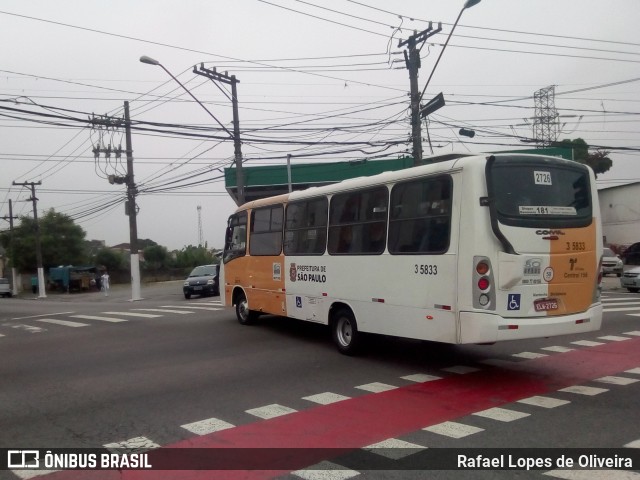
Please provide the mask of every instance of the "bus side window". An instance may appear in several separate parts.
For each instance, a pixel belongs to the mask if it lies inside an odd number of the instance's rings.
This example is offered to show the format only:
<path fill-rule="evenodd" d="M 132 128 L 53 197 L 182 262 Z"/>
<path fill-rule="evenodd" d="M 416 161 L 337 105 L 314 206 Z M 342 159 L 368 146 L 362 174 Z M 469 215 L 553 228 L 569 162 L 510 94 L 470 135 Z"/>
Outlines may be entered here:
<path fill-rule="evenodd" d="M 426 253 L 443 253 L 448 249 L 450 233 L 451 205 L 451 181 L 449 177 L 440 177 L 415 180 L 397 184 L 391 192 L 391 216 L 389 224 L 389 252 L 393 254 Z"/>
<path fill-rule="evenodd" d="M 229 217 L 227 230 L 226 230 L 224 251 L 223 260 L 225 263 L 235 258 L 246 255 L 246 236 L 247 212 L 240 212 Z"/>

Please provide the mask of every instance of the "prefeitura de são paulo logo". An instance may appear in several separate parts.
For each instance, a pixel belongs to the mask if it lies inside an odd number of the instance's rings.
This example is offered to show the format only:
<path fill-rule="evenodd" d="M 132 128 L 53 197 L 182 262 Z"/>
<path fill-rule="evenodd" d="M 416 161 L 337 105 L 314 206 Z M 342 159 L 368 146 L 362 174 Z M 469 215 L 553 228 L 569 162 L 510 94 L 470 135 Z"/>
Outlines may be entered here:
<path fill-rule="evenodd" d="M 290 280 L 293 282 L 295 282 L 297 278 L 297 268 L 295 263 L 291 263 L 290 266 Z"/>

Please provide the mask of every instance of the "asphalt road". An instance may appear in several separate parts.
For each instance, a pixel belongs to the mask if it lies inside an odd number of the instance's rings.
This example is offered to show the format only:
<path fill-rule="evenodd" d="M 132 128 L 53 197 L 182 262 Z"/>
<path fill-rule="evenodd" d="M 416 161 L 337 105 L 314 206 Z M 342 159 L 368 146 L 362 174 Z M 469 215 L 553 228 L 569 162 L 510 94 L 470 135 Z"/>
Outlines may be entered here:
<path fill-rule="evenodd" d="M 130 302 L 130 289 L 116 285 L 106 298 L 98 292 L 79 294 L 56 294 L 40 300 L 28 295 L 18 299 L 0 299 L 0 448 L 93 448 L 116 444 L 131 447 L 235 447 L 239 449 L 262 447 L 308 447 L 308 466 L 321 461 L 322 478 L 347 478 L 346 470 L 362 478 L 425 478 L 423 469 L 413 471 L 406 447 L 462 450 L 479 448 L 610 447 L 640 446 L 640 296 L 620 290 L 615 276 L 604 278 L 605 319 L 602 331 L 584 335 L 502 343 L 491 346 L 451 346 L 381 337 L 371 338 L 362 357 L 345 357 L 336 352 L 326 327 L 267 316 L 254 326 L 240 326 L 232 310 L 219 307 L 218 297 L 183 299 L 180 281 L 142 287 L 142 301 Z M 561 478 L 554 467 L 533 471 L 429 471 L 427 478 Z M 274 471 L 250 470 L 237 478 L 313 478 L 293 461 Z M 57 472 L 43 478 L 131 478 L 132 470 L 92 472 Z M 189 478 L 236 478 L 229 472 L 195 472 Z M 187 478 L 184 473 L 146 472 L 149 478 Z M 0 471 L 0 478 L 28 478 L 24 470 Z M 386 456 L 361 448 L 384 441 Z M 331 474 L 332 465 L 340 465 L 343 473 Z M 318 448 L 347 447 L 345 452 Z M 616 472 L 607 472 L 606 478 L 616 478 Z"/>

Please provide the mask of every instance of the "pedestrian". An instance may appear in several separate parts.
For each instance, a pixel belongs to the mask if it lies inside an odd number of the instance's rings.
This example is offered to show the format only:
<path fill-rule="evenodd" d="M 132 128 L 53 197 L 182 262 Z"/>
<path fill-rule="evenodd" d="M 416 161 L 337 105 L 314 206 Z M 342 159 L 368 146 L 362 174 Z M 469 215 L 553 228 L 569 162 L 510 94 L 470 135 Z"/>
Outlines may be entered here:
<path fill-rule="evenodd" d="M 105 297 L 109 295 L 110 282 L 110 278 L 109 275 L 107 271 L 105 271 L 101 277 L 101 289 L 104 293 Z"/>

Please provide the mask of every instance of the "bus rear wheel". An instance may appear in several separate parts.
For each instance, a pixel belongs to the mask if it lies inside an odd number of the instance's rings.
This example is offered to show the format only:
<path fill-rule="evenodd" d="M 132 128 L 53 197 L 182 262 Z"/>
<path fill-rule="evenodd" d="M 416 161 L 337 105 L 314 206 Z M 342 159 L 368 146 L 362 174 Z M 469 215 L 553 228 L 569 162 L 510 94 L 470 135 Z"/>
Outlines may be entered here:
<path fill-rule="evenodd" d="M 346 355 L 355 355 L 359 350 L 362 336 L 357 327 L 357 323 L 353 314 L 349 309 L 344 308 L 337 311 L 332 322 L 332 334 L 333 340 L 339 352 Z"/>
<path fill-rule="evenodd" d="M 257 312 L 250 310 L 246 296 L 243 292 L 238 295 L 235 304 L 235 310 L 237 319 L 240 324 L 245 325 L 249 325 L 255 322 L 258 316 Z"/>

